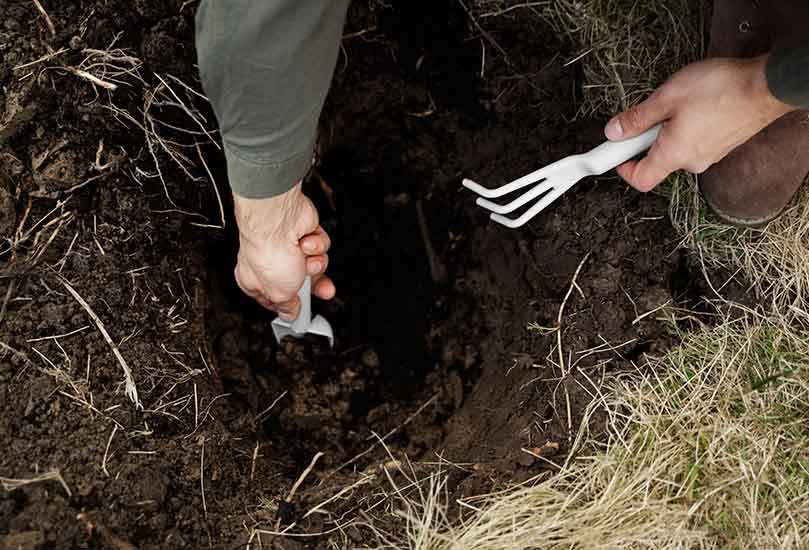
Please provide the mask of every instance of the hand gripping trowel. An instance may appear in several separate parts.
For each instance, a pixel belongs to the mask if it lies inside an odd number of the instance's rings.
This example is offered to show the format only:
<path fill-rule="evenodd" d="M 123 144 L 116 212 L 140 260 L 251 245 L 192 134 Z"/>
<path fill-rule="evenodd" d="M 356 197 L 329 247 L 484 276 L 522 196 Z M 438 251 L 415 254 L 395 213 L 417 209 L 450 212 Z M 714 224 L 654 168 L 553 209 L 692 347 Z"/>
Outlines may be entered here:
<path fill-rule="evenodd" d="M 311 278 L 307 276 L 298 294 L 301 303 L 301 307 L 299 315 L 297 319 L 293 321 L 285 321 L 278 317 L 271 322 L 272 330 L 279 344 L 285 337 L 301 338 L 306 334 L 311 334 L 327 337 L 331 348 L 334 344 L 334 339 L 332 327 L 326 319 L 319 314 L 312 319 L 311 302 L 311 291 L 312 283 Z"/>

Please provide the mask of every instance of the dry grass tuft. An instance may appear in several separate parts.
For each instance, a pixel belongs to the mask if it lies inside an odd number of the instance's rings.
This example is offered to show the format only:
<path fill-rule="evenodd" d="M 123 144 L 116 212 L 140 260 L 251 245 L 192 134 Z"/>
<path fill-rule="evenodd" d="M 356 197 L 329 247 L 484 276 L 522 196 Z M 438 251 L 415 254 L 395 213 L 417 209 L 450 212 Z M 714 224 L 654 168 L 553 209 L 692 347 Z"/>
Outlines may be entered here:
<path fill-rule="evenodd" d="M 555 548 L 799 548 L 809 537 L 809 402 L 809 332 L 786 330 L 783 317 L 747 311 L 741 316 L 712 328 L 706 326 L 685 337 L 682 345 L 644 369 L 615 378 L 601 400 L 591 406 L 608 408 L 614 420 L 607 445 L 588 456 L 580 455 L 556 476 L 503 493 L 481 497 L 462 504 L 472 513 L 455 525 L 446 520 L 446 500 L 441 480 L 433 479 L 421 500 L 403 498 L 398 511 L 407 520 L 406 540 L 383 540 L 382 547 L 424 550 Z"/>
<path fill-rule="evenodd" d="M 60 470 L 51 470 L 42 474 L 29 478 L 10 478 L 0 477 L 0 485 L 7 491 L 13 491 L 29 485 L 51 481 L 58 481 L 65 491 L 68 497 L 72 497 L 72 492 L 59 471 Z"/>
<path fill-rule="evenodd" d="M 704 49 L 701 36 L 703 10 L 701 0 L 657 0 L 650 2 L 635 0 L 557 0 L 547 9 L 546 17 L 556 31 L 572 40 L 579 51 L 569 62 L 581 62 L 584 76 L 582 115 L 613 115 L 643 100 L 676 70 L 697 59 Z"/>
<path fill-rule="evenodd" d="M 697 254 L 708 268 L 729 267 L 746 282 L 758 299 L 767 301 L 773 309 L 782 312 L 790 323 L 797 321 L 809 323 L 809 247 L 809 189 L 805 186 L 799 195 L 780 217 L 761 229 L 744 229 L 731 227 L 716 221 L 699 195 L 694 177 L 688 174 L 680 174 L 671 178 L 671 192 L 670 215 L 673 224 L 683 237 L 683 245 Z M 725 281 L 713 281 L 713 285 L 720 294 Z"/>
<path fill-rule="evenodd" d="M 583 95 L 579 115 L 584 116 L 611 116 L 643 100 L 679 68 L 699 59 L 705 49 L 703 34 L 705 11 L 705 0 L 655 0 L 650 2 L 638 0 L 475 0 L 468 3 L 477 24 L 485 26 L 487 21 L 494 17 L 535 18 L 546 21 L 556 33 L 572 43 L 575 53 L 566 60 L 567 64 L 581 64 L 583 77 L 582 89 Z"/>

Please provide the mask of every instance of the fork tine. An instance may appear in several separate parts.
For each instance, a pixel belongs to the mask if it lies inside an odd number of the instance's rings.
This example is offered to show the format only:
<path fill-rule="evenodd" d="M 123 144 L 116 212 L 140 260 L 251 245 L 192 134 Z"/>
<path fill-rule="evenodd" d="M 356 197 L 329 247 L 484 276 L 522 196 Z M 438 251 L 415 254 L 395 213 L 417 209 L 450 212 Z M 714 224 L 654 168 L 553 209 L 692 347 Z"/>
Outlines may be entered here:
<path fill-rule="evenodd" d="M 510 213 L 554 188 L 556 184 L 553 182 L 545 181 L 507 204 L 501 205 L 486 199 L 480 198 L 476 200 L 477 205 L 497 214 L 506 214 Z"/>
<path fill-rule="evenodd" d="M 537 215 L 544 209 L 562 195 L 568 188 L 563 186 L 554 190 L 547 194 L 534 205 L 519 217 L 515 218 L 509 218 L 497 213 L 493 213 L 489 216 L 491 220 L 512 229 L 520 227 Z"/>
<path fill-rule="evenodd" d="M 537 182 L 542 179 L 547 172 L 554 165 L 549 165 L 502 186 L 492 189 L 486 188 L 471 180 L 467 179 L 463 180 L 462 185 L 481 196 L 489 199 L 501 197 L 522 188 Z"/>

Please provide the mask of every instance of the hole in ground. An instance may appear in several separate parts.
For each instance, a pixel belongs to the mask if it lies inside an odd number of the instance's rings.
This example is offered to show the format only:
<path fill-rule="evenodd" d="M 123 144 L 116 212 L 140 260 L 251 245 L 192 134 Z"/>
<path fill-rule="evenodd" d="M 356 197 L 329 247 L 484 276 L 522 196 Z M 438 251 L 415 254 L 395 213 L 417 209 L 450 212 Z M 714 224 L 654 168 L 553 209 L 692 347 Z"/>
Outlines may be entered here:
<path fill-rule="evenodd" d="M 251 428 L 296 464 L 306 463 L 315 451 L 325 451 L 333 466 L 368 448 L 373 432 L 382 436 L 403 423 L 419 406 L 436 395 L 440 396 L 414 422 L 389 440 L 393 446 L 406 447 L 411 457 L 431 448 L 443 437 L 442 424 L 454 411 L 477 376 L 466 360 L 447 353 L 442 341 L 437 350 L 432 344 L 433 332 L 445 319 L 446 306 L 452 298 L 446 288 L 433 284 L 424 243 L 417 224 L 415 203 L 405 190 L 414 186 L 396 173 L 362 169 L 370 163 L 363 150 L 336 150 L 327 155 L 315 175 L 305 184 L 305 192 L 316 202 L 323 226 L 333 238 L 329 271 L 339 291 L 336 299 L 328 303 L 316 300 L 313 307 L 333 324 L 337 344 L 332 351 L 325 339 L 313 336 L 276 344 L 270 325 L 273 316 L 241 293 L 232 276 L 239 239 L 231 229 L 224 241 L 208 247 L 209 293 L 208 332 L 224 392 L 241 405 L 242 417 L 232 420 Z M 329 199 L 321 180 L 333 191 Z M 265 410 L 278 399 L 272 410 Z"/>

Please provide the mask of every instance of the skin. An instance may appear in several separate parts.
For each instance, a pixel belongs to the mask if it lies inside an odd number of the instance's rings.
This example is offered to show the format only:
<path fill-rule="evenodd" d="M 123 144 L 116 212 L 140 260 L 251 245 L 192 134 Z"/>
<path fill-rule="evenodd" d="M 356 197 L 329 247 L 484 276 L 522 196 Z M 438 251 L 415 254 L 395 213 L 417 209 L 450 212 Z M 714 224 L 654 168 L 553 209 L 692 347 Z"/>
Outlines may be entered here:
<path fill-rule="evenodd" d="M 605 134 L 611 141 L 631 138 L 662 122 L 664 126 L 656 142 L 642 159 L 627 162 L 617 168 L 619 175 L 638 191 L 648 192 L 677 170 L 702 173 L 775 120 L 795 108 L 777 100 L 768 89 L 765 72 L 767 55 L 751 59 L 733 59 L 715 58 L 692 64 L 675 74 L 644 102 L 612 119 L 606 126 Z M 320 225 L 317 210 L 298 185 L 285 194 L 267 199 L 250 199 L 234 196 L 235 211 L 240 237 L 240 248 L 234 276 L 242 290 L 262 305 L 287 320 L 296 319 L 300 308 L 297 293 L 307 273 L 313 277 L 313 293 L 325 301 L 335 296 L 335 286 L 325 274 L 328 263 L 329 237 Z"/>
<path fill-rule="evenodd" d="M 768 89 L 765 71 L 768 55 L 750 59 L 714 58 L 689 65 L 674 75 L 644 102 L 612 119 L 606 126 L 605 133 L 609 140 L 620 140 L 637 136 L 657 124 L 664 123 L 658 139 L 643 159 L 626 162 L 617 168 L 618 173 L 630 186 L 647 193 L 678 169 L 700 174 L 774 121 L 795 108 L 777 100 Z"/>
<path fill-rule="evenodd" d="M 313 204 L 301 191 L 301 183 L 291 190 L 279 196 L 266 199 L 252 199 L 234 196 L 235 215 L 239 231 L 240 246 L 235 274 L 236 281 L 242 290 L 264 307 L 279 314 L 284 320 L 294 320 L 299 315 L 300 303 L 297 294 L 307 274 L 313 278 L 313 294 L 327 301 L 335 296 L 334 283 L 324 274 L 328 266 L 328 253 L 331 243 L 329 237 L 320 225 L 317 211 Z"/>

